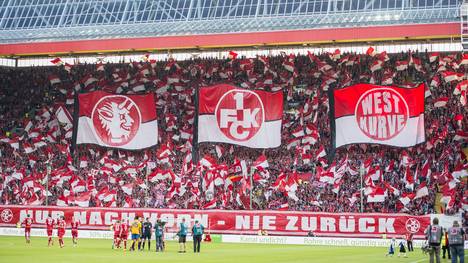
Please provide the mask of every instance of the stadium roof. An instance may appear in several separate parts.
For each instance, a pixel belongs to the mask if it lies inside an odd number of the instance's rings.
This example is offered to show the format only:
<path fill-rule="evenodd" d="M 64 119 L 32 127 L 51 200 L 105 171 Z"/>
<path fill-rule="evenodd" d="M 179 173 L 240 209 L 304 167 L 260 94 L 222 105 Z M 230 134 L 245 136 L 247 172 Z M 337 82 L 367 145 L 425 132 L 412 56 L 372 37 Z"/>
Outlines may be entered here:
<path fill-rule="evenodd" d="M 236 33 L 294 31 L 318 29 L 368 27 L 431 24 L 459 24 L 459 17 L 461 0 L 297 0 L 116 0 L 5 0 L 0 2 L 0 44 L 72 41 L 112 39 L 130 39 L 152 37 L 167 37 L 205 35 L 222 35 Z M 427 27 L 427 35 L 433 33 Z M 451 35 L 450 30 L 445 35 Z"/>

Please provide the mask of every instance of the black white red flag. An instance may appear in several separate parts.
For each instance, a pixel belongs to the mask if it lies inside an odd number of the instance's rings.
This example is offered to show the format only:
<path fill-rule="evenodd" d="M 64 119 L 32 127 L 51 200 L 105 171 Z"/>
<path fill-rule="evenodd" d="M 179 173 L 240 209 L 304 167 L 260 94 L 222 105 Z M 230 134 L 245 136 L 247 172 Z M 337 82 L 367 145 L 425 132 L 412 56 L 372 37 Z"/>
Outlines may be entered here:
<path fill-rule="evenodd" d="M 139 95 L 122 95 L 112 94 L 101 91 L 97 91 L 84 94 L 80 94 L 78 98 L 79 104 L 79 118 L 77 127 L 77 144 L 95 144 L 103 146 L 133 150 L 146 148 L 157 144 L 158 138 L 158 131 L 156 111 L 153 94 Z"/>
<path fill-rule="evenodd" d="M 423 84 L 413 88 L 404 88 L 392 86 L 383 86 L 368 84 L 358 84 L 341 89 L 333 90 L 334 100 L 335 140 L 335 147 L 356 143 L 364 143 L 381 144 L 402 147 L 408 147 L 421 143 L 425 141 L 424 118 L 424 101 L 425 85 Z"/>
<path fill-rule="evenodd" d="M 198 139 L 198 142 L 220 142 L 240 145 L 253 148 L 274 148 L 281 146 L 281 134 L 283 103 L 283 96 L 282 92 L 269 92 L 258 90 L 247 90 L 239 88 L 226 84 L 220 84 L 215 86 L 200 88 L 199 93 Z"/>

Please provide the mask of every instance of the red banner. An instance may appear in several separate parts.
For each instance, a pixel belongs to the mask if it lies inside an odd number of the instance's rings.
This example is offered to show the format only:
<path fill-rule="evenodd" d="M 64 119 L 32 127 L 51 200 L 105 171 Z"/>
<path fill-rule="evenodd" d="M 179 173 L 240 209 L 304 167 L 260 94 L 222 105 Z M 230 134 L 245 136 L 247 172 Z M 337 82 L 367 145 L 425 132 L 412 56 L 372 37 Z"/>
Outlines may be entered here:
<path fill-rule="evenodd" d="M 183 217 L 190 225 L 196 220 L 201 221 L 212 233 L 227 234 L 256 234 L 259 229 L 267 230 L 270 235 L 305 235 L 310 231 L 319 236 L 362 237 L 381 237 L 383 233 L 390 236 L 404 234 L 411 231 L 417 239 L 423 237 L 424 230 L 430 223 L 430 216 L 413 216 L 405 214 L 387 214 L 371 213 L 367 214 L 353 213 L 341 213 L 343 214 L 288 211 L 236 211 L 214 210 L 190 210 L 156 209 L 85 208 L 73 207 L 37 207 L 15 206 L 0 206 L 0 226 L 14 226 L 25 218 L 29 213 L 34 221 L 33 227 L 45 227 L 45 220 L 50 213 L 53 218 L 63 215 L 68 223 L 74 217 L 81 222 L 81 229 L 107 230 L 114 220 L 132 220 L 136 216 L 149 217 L 151 222 L 155 222 L 159 218 L 166 222 L 170 232 L 176 232 L 177 224 Z"/>

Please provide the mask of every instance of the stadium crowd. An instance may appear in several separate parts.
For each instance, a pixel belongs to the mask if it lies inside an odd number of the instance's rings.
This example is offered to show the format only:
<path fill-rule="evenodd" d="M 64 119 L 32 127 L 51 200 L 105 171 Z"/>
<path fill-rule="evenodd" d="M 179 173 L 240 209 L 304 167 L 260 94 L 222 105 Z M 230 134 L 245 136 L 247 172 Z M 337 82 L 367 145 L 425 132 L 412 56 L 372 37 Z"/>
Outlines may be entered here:
<path fill-rule="evenodd" d="M 334 212 L 359 212 L 363 202 L 363 211 L 370 212 L 425 214 L 434 212 L 436 203 L 441 202 L 446 213 L 455 213 L 468 208 L 466 177 L 467 115 L 466 99 L 468 58 L 461 53 L 406 52 L 397 54 L 377 53 L 371 47 L 365 55 L 340 52 L 302 55 L 261 56 L 251 59 L 237 57 L 232 51 L 229 58 L 155 61 L 145 55 L 140 62 L 114 64 L 106 63 L 69 65 L 55 58 L 56 67 L 0 68 L 0 204 L 125 207 L 227 209 L 269 209 Z M 426 143 L 405 149 L 376 145 L 359 144 L 338 148 L 333 159 L 330 150 L 331 139 L 328 91 L 359 83 L 368 83 L 412 87 L 420 83 L 426 83 L 425 115 Z M 244 88 L 284 92 L 282 146 L 275 149 L 253 149 L 225 144 L 203 143 L 194 148 L 193 133 L 196 89 L 219 83 L 229 83 Z M 128 151 L 98 147 L 93 145 L 78 145 L 72 149 L 74 94 L 95 90 L 125 94 L 154 93 L 158 116 L 159 145 L 142 151 Z M 198 152 L 199 163 L 191 157 L 194 150 Z"/>

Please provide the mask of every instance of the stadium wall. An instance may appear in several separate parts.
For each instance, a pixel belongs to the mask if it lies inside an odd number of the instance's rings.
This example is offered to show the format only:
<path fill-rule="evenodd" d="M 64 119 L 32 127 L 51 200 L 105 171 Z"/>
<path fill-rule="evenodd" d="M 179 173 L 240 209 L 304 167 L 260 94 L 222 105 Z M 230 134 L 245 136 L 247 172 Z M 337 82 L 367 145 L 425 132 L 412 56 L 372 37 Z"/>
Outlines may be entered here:
<path fill-rule="evenodd" d="M 311 44 L 338 43 L 406 40 L 447 39 L 460 37 L 460 23 L 435 23 L 433 24 L 418 24 L 396 25 L 338 28 L 333 28 L 255 32 L 231 33 L 197 35 L 132 38 L 105 39 L 26 43 L 0 44 L 0 55 L 45 55 L 56 54 L 110 52 L 159 50 L 205 48 L 268 46 Z"/>
<path fill-rule="evenodd" d="M 278 236 L 239 235 L 224 235 L 212 235 L 213 242 L 232 243 L 257 244 L 280 245 L 296 245 L 319 246 L 361 247 L 388 247 L 392 237 L 384 238 L 341 238 L 319 237 Z M 95 230 L 79 230 L 79 238 L 92 239 L 104 239 L 113 240 L 113 231 Z M 14 228 L 0 227 L 0 236 L 24 236 L 24 229 L 20 228 Z M 42 229 L 32 229 L 31 236 L 36 237 L 46 237 L 46 232 Z M 165 233 L 165 240 L 177 240 L 175 233 Z M 413 245 L 414 247 L 419 248 L 424 244 L 424 240 L 414 240 Z M 71 238 L 71 232 L 66 230 L 65 237 L 67 238 Z M 192 236 L 188 235 L 187 238 L 188 242 L 192 241 Z M 465 241 L 465 249 L 468 249 L 468 241 Z M 58 236 L 55 229 L 52 236 Z"/>
<path fill-rule="evenodd" d="M 178 50 L 167 52 L 150 52 L 146 53 L 138 52 L 131 52 L 120 54 L 98 54 L 92 55 L 88 54 L 66 55 L 60 57 L 62 61 L 71 65 L 75 65 L 84 63 L 93 64 L 101 61 L 104 63 L 129 63 L 133 61 L 142 61 L 145 54 L 149 54 L 149 59 L 153 59 L 157 61 L 164 61 L 171 57 L 178 61 L 189 60 L 194 58 L 213 59 L 225 59 L 230 50 L 234 50 L 239 56 L 249 58 L 254 58 L 258 56 L 272 56 L 281 55 L 281 53 L 292 54 L 300 54 L 305 55 L 309 52 L 320 54 L 326 52 L 334 52 L 337 48 L 343 53 L 351 52 L 358 54 L 364 54 L 371 45 L 377 52 L 381 52 L 385 51 L 390 54 L 412 51 L 445 52 L 458 52 L 462 51 L 462 46 L 459 40 L 447 41 L 433 41 L 429 42 L 423 41 L 389 42 L 382 42 L 369 44 L 355 43 L 351 43 L 315 46 L 311 45 L 272 47 L 244 48 L 197 50 Z M 18 57 L 14 59 L 8 58 L 0 58 L 0 66 L 14 67 L 47 66 L 52 66 L 51 57 L 37 56 L 39 57 Z"/>

